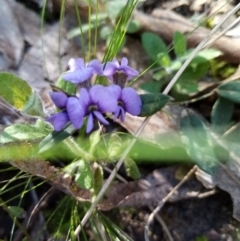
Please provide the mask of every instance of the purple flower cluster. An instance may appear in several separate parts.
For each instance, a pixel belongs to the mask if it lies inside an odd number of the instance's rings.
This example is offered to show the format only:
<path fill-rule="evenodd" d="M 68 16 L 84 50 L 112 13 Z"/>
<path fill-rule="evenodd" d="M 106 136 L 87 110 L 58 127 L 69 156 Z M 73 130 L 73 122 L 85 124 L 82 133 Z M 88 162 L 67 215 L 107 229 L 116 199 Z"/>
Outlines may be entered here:
<path fill-rule="evenodd" d="M 50 93 L 51 98 L 56 106 L 60 111 L 47 119 L 52 123 L 56 131 L 62 130 L 67 123 L 71 122 L 76 129 L 80 129 L 84 122 L 84 118 L 87 117 L 87 123 L 86 132 L 90 133 L 94 126 L 94 120 L 97 120 L 106 126 L 110 123 L 105 119 L 105 114 L 112 113 L 115 119 L 119 118 L 122 122 L 124 121 L 126 112 L 136 116 L 140 114 L 142 106 L 142 103 L 140 97 L 134 89 L 130 87 L 124 87 L 126 82 L 137 76 L 139 72 L 128 66 L 128 61 L 126 57 L 122 59 L 121 64 L 115 59 L 111 62 L 107 62 L 106 64 L 102 64 L 97 60 L 93 60 L 86 66 L 83 59 L 79 58 L 80 59 L 70 59 L 69 64 L 69 71 L 63 74 L 62 78 L 67 81 L 71 82 L 81 87 L 79 92 L 79 96 L 68 96 L 62 92 L 54 92 Z M 113 83 L 109 86 L 95 85 L 91 86 L 91 80 L 94 74 L 107 77 Z"/>

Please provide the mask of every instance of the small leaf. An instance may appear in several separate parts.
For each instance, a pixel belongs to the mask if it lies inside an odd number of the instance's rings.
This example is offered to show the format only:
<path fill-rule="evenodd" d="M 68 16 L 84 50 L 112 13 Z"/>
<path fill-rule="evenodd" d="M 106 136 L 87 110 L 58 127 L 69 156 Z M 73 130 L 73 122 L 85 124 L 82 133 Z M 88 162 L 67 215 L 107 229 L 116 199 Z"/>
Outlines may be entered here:
<path fill-rule="evenodd" d="M 100 191 L 103 185 L 103 171 L 102 167 L 98 165 L 99 166 L 95 167 L 94 172 L 94 194 L 97 195 Z"/>
<path fill-rule="evenodd" d="M 138 116 L 149 116 L 154 114 L 159 111 L 164 107 L 166 103 L 170 101 L 170 97 L 166 95 L 159 93 L 157 94 L 146 94 L 140 95 L 140 97 L 142 101 L 142 107 L 141 114 Z"/>
<path fill-rule="evenodd" d="M 0 73 L 0 87 L 1 85 L 0 92 L 0 96 L 1 96 L 9 103 L 13 106 L 19 109 L 23 108 L 25 104 L 26 104 L 32 93 L 32 89 L 31 88 L 27 83 L 26 81 L 25 81 L 13 74 L 5 73 Z"/>
<path fill-rule="evenodd" d="M 168 54 L 164 53 L 159 53 L 158 55 L 157 53 L 158 63 L 165 68 L 169 67 L 171 62 L 171 60 Z"/>
<path fill-rule="evenodd" d="M 27 102 L 22 109 L 22 112 L 27 114 L 35 116 L 39 116 L 44 117 L 45 115 L 43 108 L 43 105 L 41 100 L 36 92 L 34 91 L 30 97 Z"/>
<path fill-rule="evenodd" d="M 49 134 L 52 130 L 52 128 L 49 124 L 45 122 L 40 119 L 39 118 L 35 125 L 18 124 L 14 124 L 8 127 L 6 127 L 0 136 L 0 143 L 4 143 L 21 140 L 32 140 L 42 138 Z"/>
<path fill-rule="evenodd" d="M 135 162 L 130 158 L 126 158 L 124 161 L 124 165 L 128 176 L 129 176 L 134 179 L 139 179 L 141 176 L 138 168 Z"/>
<path fill-rule="evenodd" d="M 212 127 L 215 132 L 222 133 L 225 131 L 228 126 L 232 116 L 234 108 L 234 103 L 224 98 L 219 97 L 215 103 L 213 107 L 211 115 L 211 119 Z"/>
<path fill-rule="evenodd" d="M 146 52 L 153 61 L 157 61 L 158 59 L 158 54 L 161 53 L 167 53 L 167 49 L 166 45 L 162 39 L 156 35 L 152 33 L 146 32 L 144 33 L 143 33 L 141 37 L 143 48 L 144 48 Z"/>
<path fill-rule="evenodd" d="M 240 81 L 238 80 L 239 81 L 234 81 L 224 84 L 220 85 L 217 89 L 217 91 L 218 95 L 236 103 L 240 104 Z"/>
<path fill-rule="evenodd" d="M 91 167 L 88 161 L 82 160 L 78 160 L 77 163 L 78 170 L 75 177 L 76 184 L 81 188 L 86 189 L 91 189 L 93 187 L 94 183 L 93 173 L 92 172 Z"/>
<path fill-rule="evenodd" d="M 202 57 L 207 60 L 211 60 L 218 57 L 222 55 L 222 52 L 216 49 L 212 49 L 213 48 L 209 49 L 204 49 L 199 52 L 198 52 L 197 56 L 200 57 Z"/>
<path fill-rule="evenodd" d="M 66 81 L 60 77 L 57 82 L 57 87 L 58 87 L 67 93 L 71 95 L 75 95 L 76 93 L 76 89 L 77 91 L 76 85 L 75 85 L 69 81 Z"/>
<path fill-rule="evenodd" d="M 91 133 L 90 138 L 90 148 L 89 153 L 93 153 L 94 150 L 97 144 L 99 143 L 100 139 L 101 135 L 100 137 L 101 132 L 100 130 L 96 130 L 98 131 L 93 131 L 95 132 Z"/>
<path fill-rule="evenodd" d="M 173 41 L 174 51 L 177 56 L 180 56 L 184 54 L 186 50 L 186 38 L 183 34 L 179 32 L 175 32 L 174 34 Z"/>
<path fill-rule="evenodd" d="M 8 206 L 8 210 L 11 214 L 12 216 L 17 218 L 21 218 L 22 216 L 25 212 L 23 208 L 16 206 Z"/>
<path fill-rule="evenodd" d="M 218 161 L 215 156 L 213 148 L 214 148 L 212 139 L 207 128 L 204 123 L 202 119 L 194 113 L 185 113 L 181 121 L 181 138 L 184 145 L 187 153 L 190 157 L 200 168 L 209 173 L 212 174 L 217 165 Z"/>

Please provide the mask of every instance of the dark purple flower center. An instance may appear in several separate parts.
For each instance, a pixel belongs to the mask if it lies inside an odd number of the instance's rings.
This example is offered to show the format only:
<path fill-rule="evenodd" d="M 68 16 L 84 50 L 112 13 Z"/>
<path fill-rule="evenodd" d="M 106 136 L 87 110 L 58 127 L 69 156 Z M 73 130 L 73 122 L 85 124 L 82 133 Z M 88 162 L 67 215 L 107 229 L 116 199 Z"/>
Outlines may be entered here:
<path fill-rule="evenodd" d="M 119 99 L 118 104 L 119 106 L 124 107 L 124 103 L 120 100 Z"/>
<path fill-rule="evenodd" d="M 126 83 L 127 75 L 122 71 L 116 71 L 113 76 L 114 84 L 118 85 L 122 88 L 124 87 Z"/>
<path fill-rule="evenodd" d="M 96 105 L 91 105 L 88 107 L 88 111 L 90 114 L 90 112 L 98 110 L 98 106 Z"/>

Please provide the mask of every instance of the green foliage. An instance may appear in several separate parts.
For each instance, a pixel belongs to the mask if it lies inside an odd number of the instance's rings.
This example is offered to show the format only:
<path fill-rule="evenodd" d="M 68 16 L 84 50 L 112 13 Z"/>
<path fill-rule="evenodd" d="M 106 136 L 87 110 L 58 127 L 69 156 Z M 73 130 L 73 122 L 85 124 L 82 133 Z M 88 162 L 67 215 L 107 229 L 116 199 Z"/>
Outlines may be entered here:
<path fill-rule="evenodd" d="M 227 99 L 235 103 L 240 104 L 240 81 L 231 81 L 233 82 L 226 83 L 219 86 L 217 90 L 218 95 Z"/>
<path fill-rule="evenodd" d="M 181 33 L 179 32 L 175 32 L 173 37 L 173 41 L 174 51 L 177 57 L 178 56 L 182 56 L 186 51 L 186 49 L 187 45 L 185 36 Z"/>
<path fill-rule="evenodd" d="M 166 46 L 163 40 L 158 36 L 154 34 L 150 33 L 146 33 L 142 34 L 142 43 L 145 50 L 149 57 L 151 58 L 155 65 L 160 65 L 161 69 L 156 71 L 153 75 L 153 78 L 161 82 L 160 88 L 168 82 L 169 82 L 174 73 L 179 70 L 183 63 L 192 53 L 193 49 L 187 50 L 186 47 L 186 38 L 181 32 L 175 32 L 173 40 L 173 49 L 176 56 L 176 60 L 171 60 L 171 59 Z M 171 93 L 176 100 L 180 100 L 187 99 L 190 94 L 198 92 L 198 82 L 202 77 L 206 75 L 210 67 L 209 61 L 218 57 L 222 54 L 220 51 L 213 49 L 204 49 L 199 52 L 193 59 L 190 64 L 185 70 L 177 82 L 174 86 Z M 148 91 L 152 89 L 152 84 L 148 84 L 140 86 L 144 89 L 148 88 Z M 155 93 L 155 91 L 151 93 Z M 146 86 L 149 85 L 150 87 Z"/>
<path fill-rule="evenodd" d="M 14 124 L 10 126 L 5 128 L 3 132 L 0 135 L 0 143 L 4 143 L 16 141 L 26 140 L 30 140 L 39 139 L 44 137 L 49 134 L 52 130 L 52 128 L 49 124 L 45 122 L 40 119 L 38 119 L 36 123 L 37 124 L 32 125 L 24 124 Z"/>
<path fill-rule="evenodd" d="M 142 99 L 142 109 L 140 115 L 141 116 L 149 116 L 154 114 L 162 109 L 166 103 L 170 101 L 170 97 L 166 95 L 159 93 L 157 94 L 146 94 L 140 95 L 141 101 Z"/>
<path fill-rule="evenodd" d="M 215 155 L 214 150 L 214 142 L 210 134 L 210 130 L 206 126 L 202 119 L 194 113 L 185 113 L 185 116 L 181 120 L 181 138 L 187 152 L 190 157 L 200 168 L 209 173 L 212 174 L 217 166 L 218 160 Z"/>
<path fill-rule="evenodd" d="M 219 133 L 223 133 L 227 128 L 229 124 L 229 120 L 230 121 L 233 114 L 234 108 L 234 103 L 224 98 L 220 97 L 219 97 L 215 103 L 212 110 L 211 116 L 211 120 L 212 128 L 215 132 Z"/>
<path fill-rule="evenodd" d="M 72 83 L 68 81 L 63 80 L 61 77 L 60 77 L 57 82 L 57 87 L 58 87 L 70 95 L 75 95 L 76 93 L 76 85 L 75 85 Z"/>
<path fill-rule="evenodd" d="M 124 164 L 127 175 L 134 179 L 139 179 L 141 175 L 137 166 L 133 159 L 129 158 L 127 158 L 124 160 Z"/>
<path fill-rule="evenodd" d="M 75 181 L 77 185 L 81 188 L 86 189 L 90 189 L 93 187 L 94 183 L 94 179 L 92 170 L 89 162 L 82 159 L 75 162 L 77 162 L 77 171 L 75 177 Z"/>
<path fill-rule="evenodd" d="M 167 55 L 167 49 L 166 45 L 162 39 L 156 35 L 152 33 L 144 32 L 141 37 L 142 41 L 143 48 L 144 48 L 146 52 L 153 61 L 157 61 L 159 59 L 158 54 L 163 54 Z"/>
<path fill-rule="evenodd" d="M 0 86 L 1 84 L 0 92 L 0 96 L 2 97 L 9 103 L 13 106 L 18 109 L 22 109 L 26 104 L 30 97 L 32 93 L 32 89 L 31 88 L 27 83 L 26 81 L 25 81 L 13 74 L 7 73 L 0 73 Z"/>
<path fill-rule="evenodd" d="M 10 206 L 9 205 L 8 210 L 11 214 L 12 216 L 17 218 L 21 218 L 21 217 L 24 212 L 23 208 L 22 208 L 18 206 Z"/>
<path fill-rule="evenodd" d="M 22 112 L 27 114 L 30 115 L 44 117 L 45 115 L 43 109 L 43 105 L 41 100 L 36 92 L 34 91 L 31 95 L 26 103 L 22 109 Z"/>

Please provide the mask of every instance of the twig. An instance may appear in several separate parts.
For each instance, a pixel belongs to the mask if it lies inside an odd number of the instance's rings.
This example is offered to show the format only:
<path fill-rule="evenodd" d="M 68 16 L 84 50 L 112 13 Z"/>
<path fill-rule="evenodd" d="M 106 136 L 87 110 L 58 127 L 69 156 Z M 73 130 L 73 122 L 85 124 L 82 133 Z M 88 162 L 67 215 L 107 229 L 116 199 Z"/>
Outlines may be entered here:
<path fill-rule="evenodd" d="M 161 209 L 162 207 L 176 191 L 181 185 L 187 181 L 192 174 L 194 174 L 197 169 L 197 168 L 196 164 L 187 174 L 171 191 L 168 195 L 159 202 L 159 204 L 153 211 L 150 215 L 147 222 L 145 227 L 144 236 L 146 241 L 149 241 L 148 232 L 150 224 L 153 220 L 154 218 Z"/>

